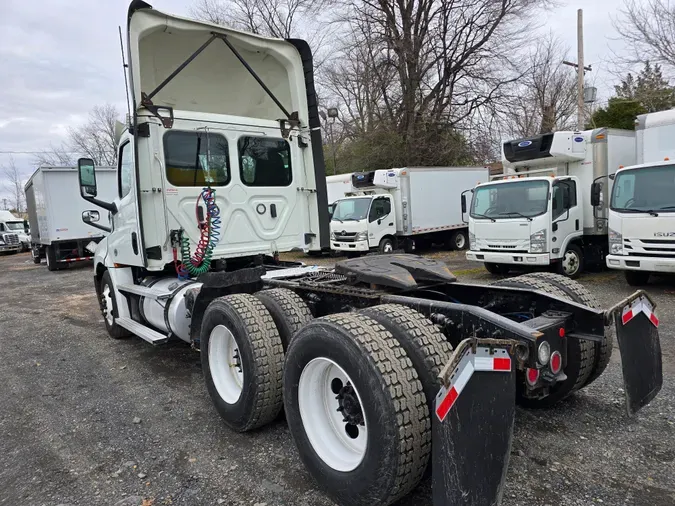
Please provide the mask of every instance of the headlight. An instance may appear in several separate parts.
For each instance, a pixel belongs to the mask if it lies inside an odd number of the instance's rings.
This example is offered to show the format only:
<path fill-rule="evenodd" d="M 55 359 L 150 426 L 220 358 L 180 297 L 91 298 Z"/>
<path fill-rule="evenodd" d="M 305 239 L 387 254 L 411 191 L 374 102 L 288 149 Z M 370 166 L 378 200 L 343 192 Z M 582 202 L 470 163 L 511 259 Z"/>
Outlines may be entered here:
<path fill-rule="evenodd" d="M 334 231 L 331 231 L 330 235 L 330 239 L 334 241 L 336 240 L 336 235 Z"/>
<path fill-rule="evenodd" d="M 535 233 L 530 236 L 530 253 L 543 253 L 546 251 L 547 241 L 547 232 L 545 228 Z"/>
<path fill-rule="evenodd" d="M 475 251 L 477 250 L 477 246 L 475 234 L 470 232 L 469 233 L 469 239 L 470 245 L 469 249 Z"/>
<path fill-rule="evenodd" d="M 541 364 L 545 365 L 549 362 L 551 355 L 551 351 L 549 343 L 546 341 L 542 341 L 538 348 L 538 359 Z"/>
<path fill-rule="evenodd" d="M 609 228 L 609 246 L 610 254 L 619 255 L 624 255 L 623 248 L 623 239 L 621 234 Z"/>
<path fill-rule="evenodd" d="M 0 237 L 0 245 L 4 245 L 5 243 L 4 239 L 1 235 Z"/>
<path fill-rule="evenodd" d="M 368 233 L 366 232 L 361 232 L 356 235 L 356 241 L 364 241 L 368 239 Z"/>

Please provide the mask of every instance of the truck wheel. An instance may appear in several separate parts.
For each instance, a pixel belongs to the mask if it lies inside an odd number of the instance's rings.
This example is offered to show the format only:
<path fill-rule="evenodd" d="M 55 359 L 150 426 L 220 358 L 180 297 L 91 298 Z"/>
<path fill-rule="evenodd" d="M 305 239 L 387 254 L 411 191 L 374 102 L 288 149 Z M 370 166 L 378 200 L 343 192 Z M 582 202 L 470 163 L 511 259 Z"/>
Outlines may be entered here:
<path fill-rule="evenodd" d="M 567 364 L 564 371 L 567 377 L 566 381 L 558 382 L 549 389 L 549 393 L 546 397 L 537 399 L 530 398 L 523 395 L 522 387 L 524 387 L 525 379 L 522 372 L 518 370 L 519 386 L 517 390 L 517 402 L 527 408 L 549 408 L 585 385 L 593 369 L 595 362 L 595 350 L 593 341 L 577 339 L 568 339 L 568 348 Z M 494 282 L 493 286 L 499 286 L 530 289 L 541 291 L 557 297 L 569 300 L 569 296 L 563 291 L 548 281 L 525 275 Z"/>
<path fill-rule="evenodd" d="M 38 246 L 33 246 L 31 249 L 31 256 L 34 263 L 35 264 L 40 264 L 41 262 L 40 251 Z"/>
<path fill-rule="evenodd" d="M 631 286 L 638 287 L 647 285 L 649 281 L 651 275 L 649 272 L 639 271 L 632 271 L 628 270 L 624 272 L 626 282 Z"/>
<path fill-rule="evenodd" d="M 431 438 L 429 410 L 417 372 L 402 346 L 385 328 L 363 314 L 347 314 L 343 313 L 315 319 L 298 332 L 289 347 L 286 358 L 284 376 L 284 405 L 289 428 L 303 462 L 314 478 L 332 499 L 344 506 L 387 506 L 410 492 L 419 482 L 429 459 Z"/>
<path fill-rule="evenodd" d="M 557 269 L 560 274 L 573 279 L 577 278 L 583 271 L 584 267 L 584 260 L 582 251 L 576 244 L 570 244 L 567 249 L 561 260 L 558 262 Z"/>
<path fill-rule="evenodd" d="M 595 309 L 600 308 L 600 304 L 596 297 L 587 289 L 578 282 L 565 277 L 551 273 L 541 272 L 528 274 L 528 276 L 546 280 L 555 285 L 568 295 L 571 300 Z M 584 386 L 589 385 L 603 373 L 610 361 L 613 349 L 614 336 L 611 328 L 605 330 L 605 340 L 601 343 L 594 343 L 595 353 L 595 362 L 591 373 Z"/>
<path fill-rule="evenodd" d="M 122 339 L 130 336 L 130 332 L 124 328 L 116 324 L 115 320 L 118 313 L 116 299 L 109 272 L 105 271 L 102 277 L 100 287 L 100 306 L 106 329 L 110 337 L 114 339 Z"/>
<path fill-rule="evenodd" d="M 504 275 L 508 274 L 509 270 L 509 266 L 502 264 L 484 262 L 484 266 L 488 272 L 494 275 Z"/>
<path fill-rule="evenodd" d="M 466 232 L 461 230 L 458 230 L 453 233 L 450 240 L 451 249 L 458 250 L 456 251 L 461 251 L 466 249 L 468 245 L 468 240 Z"/>
<path fill-rule="evenodd" d="M 204 313 L 200 334 L 201 363 L 207 389 L 219 413 L 229 427 L 240 432 L 248 431 L 262 426 L 272 421 L 279 415 L 282 405 L 283 346 L 272 317 L 260 300 L 250 294 L 236 294 L 217 298 L 211 302 Z"/>
<path fill-rule="evenodd" d="M 380 241 L 379 248 L 379 252 L 381 253 L 388 254 L 393 253 L 393 252 L 395 248 L 394 242 L 391 238 L 387 237 L 385 237 Z"/>
<path fill-rule="evenodd" d="M 267 308 L 273 319 L 278 331 L 285 351 L 295 333 L 313 318 L 309 308 L 303 299 L 294 292 L 288 289 L 282 288 L 276 288 L 258 292 L 255 295 L 263 304 Z"/>
<path fill-rule="evenodd" d="M 46 259 L 47 267 L 49 271 L 55 271 L 59 269 L 58 264 L 56 260 L 56 255 L 53 247 L 51 245 L 46 247 Z"/>

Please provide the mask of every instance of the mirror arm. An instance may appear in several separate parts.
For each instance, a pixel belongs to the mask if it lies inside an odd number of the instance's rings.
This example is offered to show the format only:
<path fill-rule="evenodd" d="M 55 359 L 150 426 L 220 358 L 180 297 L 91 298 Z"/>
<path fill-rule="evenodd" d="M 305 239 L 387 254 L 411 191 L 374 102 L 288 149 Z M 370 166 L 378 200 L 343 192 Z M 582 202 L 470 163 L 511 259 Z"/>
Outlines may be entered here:
<path fill-rule="evenodd" d="M 92 222 L 88 222 L 83 220 L 86 224 L 93 227 L 106 232 L 110 233 L 112 230 L 112 228 Z"/>
<path fill-rule="evenodd" d="M 99 200 L 94 197 L 84 196 L 83 194 L 83 198 L 89 202 L 102 208 L 112 213 L 112 214 L 116 214 L 118 211 L 117 207 L 115 203 L 111 203 Z"/>

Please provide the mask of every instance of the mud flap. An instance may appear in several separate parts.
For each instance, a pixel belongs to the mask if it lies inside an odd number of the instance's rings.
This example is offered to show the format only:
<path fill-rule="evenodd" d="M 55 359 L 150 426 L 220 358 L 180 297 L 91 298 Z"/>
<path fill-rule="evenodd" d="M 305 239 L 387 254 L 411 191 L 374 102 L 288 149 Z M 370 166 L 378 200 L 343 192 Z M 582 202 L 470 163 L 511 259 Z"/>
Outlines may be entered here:
<path fill-rule="evenodd" d="M 627 409 L 628 414 L 632 415 L 655 398 L 662 386 L 662 359 L 658 329 L 659 321 L 654 312 L 655 305 L 644 292 L 638 292 L 613 308 L 613 314 L 621 357 Z"/>
<path fill-rule="evenodd" d="M 514 341 L 496 340 L 466 339 L 456 348 L 450 361 L 440 374 L 443 385 L 436 399 L 435 414 L 432 418 L 432 490 L 434 506 L 493 506 L 501 503 L 512 442 L 515 412 L 515 359 L 508 353 L 514 349 Z"/>

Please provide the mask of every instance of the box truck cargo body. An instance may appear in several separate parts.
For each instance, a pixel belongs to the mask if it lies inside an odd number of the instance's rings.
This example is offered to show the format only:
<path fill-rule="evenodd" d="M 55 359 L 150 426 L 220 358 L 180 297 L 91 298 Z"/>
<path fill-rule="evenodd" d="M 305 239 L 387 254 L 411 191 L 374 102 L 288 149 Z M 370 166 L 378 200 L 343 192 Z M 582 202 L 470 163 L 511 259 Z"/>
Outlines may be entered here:
<path fill-rule="evenodd" d="M 42 258 L 46 258 L 48 269 L 53 270 L 61 268 L 72 262 L 91 259 L 94 253 L 86 249 L 87 245 L 93 241 L 97 243 L 105 234 L 101 231 L 93 228 L 83 221 L 83 213 L 92 210 L 92 205 L 84 201 L 79 194 L 77 167 L 39 167 L 25 185 L 25 191 L 31 235 L 31 251 L 35 263 L 40 263 Z M 112 201 L 118 196 L 117 172 L 114 167 L 101 167 L 96 174 L 100 198 Z M 109 227 L 110 223 L 108 213 L 97 211 L 100 225 Z"/>

